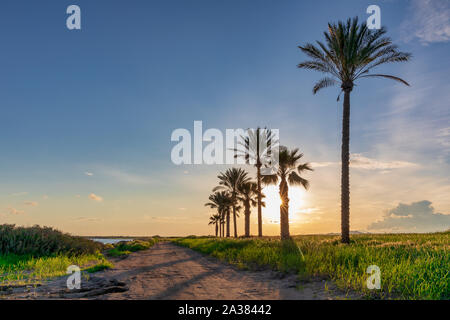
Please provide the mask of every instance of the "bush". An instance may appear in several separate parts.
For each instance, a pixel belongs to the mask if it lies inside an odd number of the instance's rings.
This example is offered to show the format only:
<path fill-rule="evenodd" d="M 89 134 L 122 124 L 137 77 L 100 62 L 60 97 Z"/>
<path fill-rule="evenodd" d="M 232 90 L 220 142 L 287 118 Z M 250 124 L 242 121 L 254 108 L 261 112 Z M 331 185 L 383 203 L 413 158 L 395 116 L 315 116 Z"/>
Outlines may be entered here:
<path fill-rule="evenodd" d="M 17 227 L 14 225 L 5 224 L 0 226 L 0 253 L 3 255 L 11 254 L 22 255 L 29 255 L 37 257 L 61 254 L 77 255 L 84 254 L 93 254 L 102 249 L 103 244 L 81 237 L 73 236 L 69 234 L 61 232 L 50 227 L 41 227 L 37 225 L 30 227 Z"/>
<path fill-rule="evenodd" d="M 115 244 L 113 248 L 110 248 L 107 252 L 109 256 L 115 257 L 127 255 L 133 252 L 139 251 L 143 250 L 148 249 L 158 242 L 158 239 L 152 238 L 144 240 L 122 241 Z"/>

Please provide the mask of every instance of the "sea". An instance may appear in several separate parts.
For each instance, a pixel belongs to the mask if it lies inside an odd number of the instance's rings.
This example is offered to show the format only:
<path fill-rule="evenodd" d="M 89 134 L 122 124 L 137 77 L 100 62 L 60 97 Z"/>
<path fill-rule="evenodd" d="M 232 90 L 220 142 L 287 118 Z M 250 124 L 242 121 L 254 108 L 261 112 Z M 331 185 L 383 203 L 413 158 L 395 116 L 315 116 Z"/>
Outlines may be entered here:
<path fill-rule="evenodd" d="M 103 243 L 104 244 L 114 244 L 123 241 L 133 241 L 133 239 L 127 238 L 115 238 L 117 239 L 111 238 L 90 238 L 90 240 L 91 240 Z"/>

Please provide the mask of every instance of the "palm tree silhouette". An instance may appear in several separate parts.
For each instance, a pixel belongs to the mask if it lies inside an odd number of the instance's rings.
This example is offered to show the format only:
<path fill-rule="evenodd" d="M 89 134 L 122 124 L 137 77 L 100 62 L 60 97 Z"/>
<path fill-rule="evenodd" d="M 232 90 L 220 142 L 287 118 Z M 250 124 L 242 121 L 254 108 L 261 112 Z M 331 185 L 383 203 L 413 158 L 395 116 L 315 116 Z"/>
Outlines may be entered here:
<path fill-rule="evenodd" d="M 341 174 L 341 242 L 350 243 L 350 228 L 349 224 L 350 208 L 349 161 L 350 117 L 350 94 L 353 89 L 355 81 L 361 78 L 374 77 L 381 77 L 391 79 L 409 86 L 406 81 L 395 76 L 384 74 L 375 74 L 369 73 L 372 69 L 382 64 L 409 61 L 411 54 L 397 51 L 397 46 L 392 44 L 391 39 L 384 36 L 387 31 L 384 27 L 378 30 L 369 30 L 365 23 L 358 25 L 358 18 L 348 19 L 346 23 L 340 21 L 336 24 L 328 24 L 328 32 L 324 32 L 326 45 L 317 40 L 318 47 L 310 43 L 298 47 L 312 60 L 303 62 L 298 65 L 299 68 L 313 70 L 328 74 L 328 76 L 318 81 L 313 88 L 314 95 L 321 89 L 339 84 L 344 93 L 341 158 L 342 165 Z"/>
<path fill-rule="evenodd" d="M 209 202 L 204 205 L 217 210 L 217 212 L 220 217 L 219 221 L 221 226 L 220 230 L 221 236 L 224 236 L 225 220 L 227 225 L 227 237 L 231 236 L 230 235 L 230 208 L 233 203 L 230 194 L 226 191 L 222 191 L 220 192 L 216 192 L 209 196 Z"/>
<path fill-rule="evenodd" d="M 245 159 L 247 163 L 253 162 L 257 170 L 257 195 L 258 217 L 258 236 L 262 238 L 262 199 L 261 176 L 262 178 L 261 169 L 263 166 L 271 161 L 271 148 L 279 143 L 275 138 L 271 130 L 265 128 L 263 129 L 258 127 L 256 130 L 248 129 L 247 132 L 248 136 L 241 136 L 242 141 L 237 142 L 242 146 L 244 150 L 234 149 L 235 153 L 235 157 L 241 157 Z"/>
<path fill-rule="evenodd" d="M 282 202 L 280 206 L 280 231 L 281 239 L 285 240 L 290 238 L 289 225 L 289 199 L 288 195 L 289 185 L 298 185 L 302 186 L 307 190 L 309 186 L 309 181 L 300 176 L 301 173 L 306 170 L 312 171 L 313 170 L 308 163 L 299 164 L 299 160 L 303 157 L 303 153 L 298 153 L 299 149 L 288 150 L 285 146 L 280 146 L 279 153 L 279 167 L 277 173 L 273 175 L 267 175 L 263 176 L 262 181 L 266 184 L 279 184 L 279 192 Z"/>
<path fill-rule="evenodd" d="M 239 208 L 237 204 L 237 199 L 238 189 L 239 185 L 249 182 L 251 180 L 248 176 L 248 173 L 244 170 L 240 168 L 231 168 L 227 169 L 225 173 L 220 173 L 219 177 L 219 186 L 215 187 L 213 191 L 221 190 L 225 189 L 225 190 L 229 191 L 232 203 L 234 232 L 234 237 L 237 237 L 237 216 Z M 228 229 L 227 231 L 227 236 L 229 236 Z"/>
<path fill-rule="evenodd" d="M 215 225 L 215 235 L 217 238 L 218 234 L 218 231 L 219 223 L 221 219 L 221 215 L 218 213 L 211 216 L 210 215 L 210 219 L 208 225 Z"/>
<path fill-rule="evenodd" d="M 265 197 L 264 194 L 259 194 L 257 184 L 254 182 L 248 182 L 238 186 L 238 191 L 239 193 L 237 198 L 242 202 L 244 208 L 245 226 L 245 237 L 250 237 L 250 221 L 251 207 L 255 207 L 258 202 L 259 195 L 261 195 L 261 199 Z M 261 202 L 261 206 L 265 206 L 265 202 Z"/>

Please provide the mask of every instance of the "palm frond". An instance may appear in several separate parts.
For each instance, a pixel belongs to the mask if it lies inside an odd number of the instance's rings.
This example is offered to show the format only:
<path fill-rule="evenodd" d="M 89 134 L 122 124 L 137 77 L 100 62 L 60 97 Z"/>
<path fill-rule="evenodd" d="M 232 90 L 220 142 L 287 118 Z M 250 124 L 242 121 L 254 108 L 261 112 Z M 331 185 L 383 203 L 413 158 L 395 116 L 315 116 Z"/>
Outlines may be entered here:
<path fill-rule="evenodd" d="M 288 179 L 289 184 L 294 185 L 301 185 L 306 189 L 310 188 L 309 187 L 309 181 L 301 177 L 294 171 L 293 171 L 289 174 Z"/>
<path fill-rule="evenodd" d="M 360 78 L 367 77 L 382 77 L 394 80 L 402 83 L 408 86 L 410 86 L 409 83 L 402 79 L 398 77 L 390 75 L 380 74 L 366 74 L 368 75 L 364 75 L 360 76 Z"/>
<path fill-rule="evenodd" d="M 273 185 L 278 183 L 278 176 L 276 175 L 263 175 L 261 179 L 264 184 L 269 185 Z"/>
<path fill-rule="evenodd" d="M 301 164 L 297 167 L 297 171 L 299 172 L 302 172 L 306 170 L 310 171 L 314 171 L 312 167 L 311 167 L 309 163 L 303 163 L 305 164 Z"/>
<path fill-rule="evenodd" d="M 313 94 L 315 94 L 320 90 L 324 88 L 333 86 L 338 84 L 339 83 L 335 80 L 327 77 L 322 79 L 315 84 L 313 88 Z"/>

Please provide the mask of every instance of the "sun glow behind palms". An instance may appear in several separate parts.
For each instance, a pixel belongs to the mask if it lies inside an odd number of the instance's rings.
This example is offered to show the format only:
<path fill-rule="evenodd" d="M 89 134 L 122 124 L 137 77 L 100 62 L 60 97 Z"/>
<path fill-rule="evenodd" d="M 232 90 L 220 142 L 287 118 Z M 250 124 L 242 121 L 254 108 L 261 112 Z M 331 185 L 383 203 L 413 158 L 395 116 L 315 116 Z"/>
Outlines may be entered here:
<path fill-rule="evenodd" d="M 267 206 L 262 208 L 263 218 L 266 223 L 273 223 L 278 224 L 280 221 L 280 209 L 281 201 L 279 193 L 279 186 L 265 186 L 262 191 L 265 196 L 264 201 Z M 302 216 L 301 212 L 305 204 L 304 197 L 304 190 L 300 188 L 296 187 L 289 187 L 289 219 L 290 223 L 301 222 L 302 220 Z"/>

